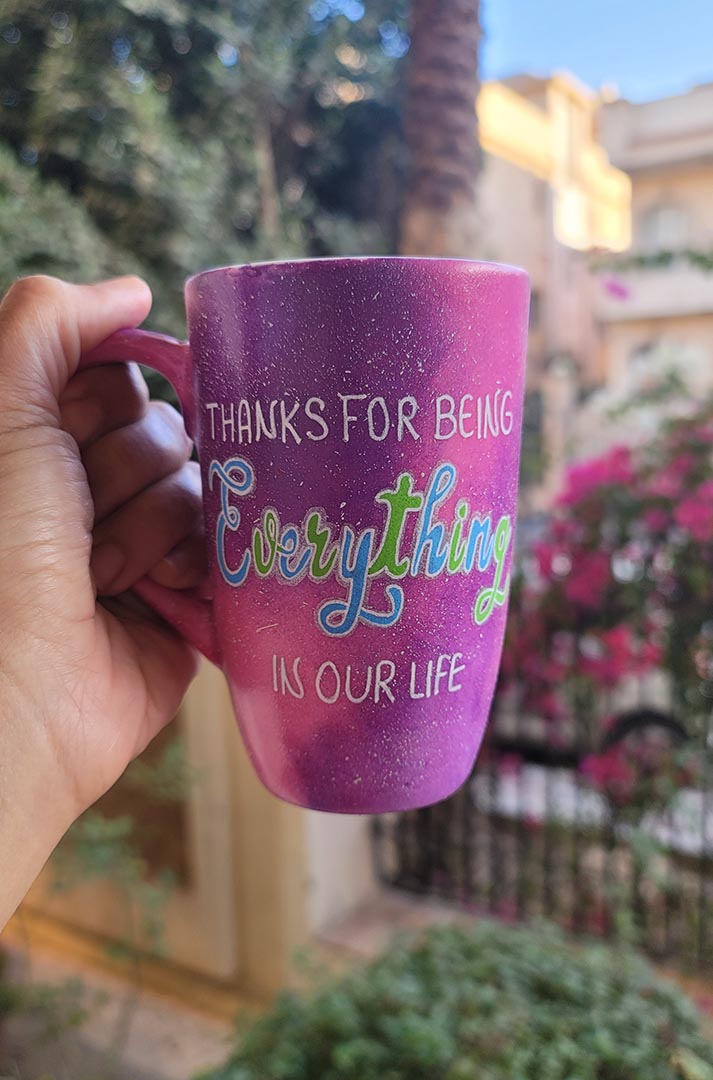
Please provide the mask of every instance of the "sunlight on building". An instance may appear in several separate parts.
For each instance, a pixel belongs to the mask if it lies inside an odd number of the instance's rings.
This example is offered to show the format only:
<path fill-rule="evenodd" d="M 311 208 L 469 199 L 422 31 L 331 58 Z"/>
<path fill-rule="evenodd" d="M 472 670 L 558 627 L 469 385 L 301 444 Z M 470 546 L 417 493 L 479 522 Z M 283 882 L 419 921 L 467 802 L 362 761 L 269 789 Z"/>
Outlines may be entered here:
<path fill-rule="evenodd" d="M 612 251 L 624 251 L 631 242 L 631 183 L 625 173 L 611 165 L 596 135 L 596 117 L 601 103 L 599 97 L 567 74 L 558 74 L 547 80 L 524 76 L 503 82 L 485 83 L 477 105 L 481 144 L 486 153 L 505 160 L 547 182 L 551 190 L 554 234 L 560 243 L 578 250 L 604 249 Z"/>

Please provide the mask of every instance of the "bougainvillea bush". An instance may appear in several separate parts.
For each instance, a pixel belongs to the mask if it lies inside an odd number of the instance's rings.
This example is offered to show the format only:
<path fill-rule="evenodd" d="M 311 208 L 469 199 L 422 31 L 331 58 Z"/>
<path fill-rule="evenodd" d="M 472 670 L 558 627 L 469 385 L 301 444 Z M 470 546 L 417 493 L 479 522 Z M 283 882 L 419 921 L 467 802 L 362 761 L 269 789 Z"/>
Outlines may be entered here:
<path fill-rule="evenodd" d="M 227 1064 L 206 1076 L 204 1080 L 542 1080 L 709 1080 L 713 1073 L 713 1045 L 702 1037 L 694 1005 L 629 951 L 602 945 L 574 946 L 551 927 L 517 928 L 482 920 L 471 930 L 441 927 L 430 930 L 415 944 L 396 943 L 369 965 L 321 985 L 313 995 L 283 994 L 269 1012 L 243 1032 Z"/>
<path fill-rule="evenodd" d="M 546 720 L 549 740 L 570 742 L 575 717 L 578 742 L 583 737 L 597 756 L 584 766 L 593 784 L 621 802 L 630 797 L 637 763 L 625 747 L 602 748 L 617 692 L 631 676 L 643 682 L 655 671 L 666 673 L 671 712 L 692 737 L 701 734 L 713 704 L 713 398 L 692 406 L 686 416 L 663 419 L 657 439 L 639 447 L 615 446 L 598 458 L 573 465 L 543 534 L 528 553 L 514 587 L 500 690 L 517 687 L 520 711 Z M 671 745 L 653 770 L 651 764 L 657 752 L 643 749 L 650 770 L 673 780 L 690 766 Z"/>

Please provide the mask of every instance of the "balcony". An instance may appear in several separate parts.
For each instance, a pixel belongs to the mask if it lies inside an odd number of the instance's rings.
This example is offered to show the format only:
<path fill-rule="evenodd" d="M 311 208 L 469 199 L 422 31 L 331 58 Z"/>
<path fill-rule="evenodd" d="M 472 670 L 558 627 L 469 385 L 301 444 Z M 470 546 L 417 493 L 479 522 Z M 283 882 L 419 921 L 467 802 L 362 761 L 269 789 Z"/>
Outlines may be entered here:
<path fill-rule="evenodd" d="M 637 269 L 618 272 L 615 268 L 601 274 L 601 285 L 597 305 L 597 313 L 602 322 L 609 323 L 636 320 L 705 315 L 713 314 L 713 274 L 689 266 L 675 265 L 658 269 Z"/>

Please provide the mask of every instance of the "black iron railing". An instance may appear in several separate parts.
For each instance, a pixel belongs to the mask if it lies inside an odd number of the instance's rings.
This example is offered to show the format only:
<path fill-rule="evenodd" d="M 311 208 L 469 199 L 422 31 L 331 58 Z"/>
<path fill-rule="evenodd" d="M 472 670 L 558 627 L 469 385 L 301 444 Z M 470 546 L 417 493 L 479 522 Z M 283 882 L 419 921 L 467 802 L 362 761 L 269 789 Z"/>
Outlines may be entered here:
<path fill-rule="evenodd" d="M 712 723 L 703 721 L 692 736 L 671 713 L 647 703 L 644 687 L 635 706 L 623 712 L 600 743 L 603 752 L 620 740 L 642 737 L 654 729 L 675 748 L 684 743 L 695 748 L 699 769 L 670 799 L 637 813 L 594 790 L 581 765 L 592 749 L 591 725 L 572 724 L 569 739 L 552 746 L 543 727 L 496 712 L 483 750 L 470 780 L 450 799 L 423 810 L 378 817 L 373 824 L 374 855 L 379 878 L 393 887 L 450 900 L 463 909 L 517 920 L 546 917 L 577 933 L 627 936 L 655 957 L 684 967 L 713 969 L 713 810 Z"/>

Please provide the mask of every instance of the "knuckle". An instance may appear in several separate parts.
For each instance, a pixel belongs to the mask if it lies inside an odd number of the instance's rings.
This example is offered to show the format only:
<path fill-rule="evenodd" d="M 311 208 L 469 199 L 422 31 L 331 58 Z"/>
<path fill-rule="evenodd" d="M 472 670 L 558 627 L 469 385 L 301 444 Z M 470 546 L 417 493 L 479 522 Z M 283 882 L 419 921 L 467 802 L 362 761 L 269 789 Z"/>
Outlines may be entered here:
<path fill-rule="evenodd" d="M 193 525 L 200 513 L 201 500 L 200 477 L 197 471 L 191 468 L 191 463 L 187 463 L 176 475 L 173 490 L 176 508 L 179 518 L 189 526 Z"/>
<path fill-rule="evenodd" d="M 55 302 L 64 291 L 64 283 L 59 280 L 48 275 L 37 274 L 19 278 L 11 285 L 6 295 L 6 302 L 22 305 L 33 305 L 50 301 Z"/>
<path fill-rule="evenodd" d="M 200 500 L 202 490 L 200 468 L 197 462 L 191 461 L 187 461 L 181 470 L 181 475 L 186 488 L 190 493 L 190 497 L 196 499 Z"/>
<path fill-rule="evenodd" d="M 149 406 L 148 390 L 138 367 L 134 370 L 135 365 L 117 365 L 117 377 L 116 392 L 106 403 L 108 413 L 121 416 L 126 424 L 136 423 L 145 417 Z"/>
<path fill-rule="evenodd" d="M 139 365 L 135 363 L 129 363 L 125 365 L 126 375 L 131 393 L 136 401 L 141 403 L 144 407 L 144 409 L 148 407 L 149 401 L 149 388 L 141 372 Z"/>
<path fill-rule="evenodd" d="M 163 401 L 151 401 L 148 406 L 153 416 L 162 427 L 170 432 L 173 439 L 182 439 L 181 449 L 186 457 L 190 455 L 192 444 L 186 432 L 182 416 L 172 405 Z"/>
<path fill-rule="evenodd" d="M 182 427 L 182 421 L 180 415 L 175 408 L 167 402 L 160 400 L 154 400 L 150 402 L 150 407 L 155 415 L 178 427 Z"/>

